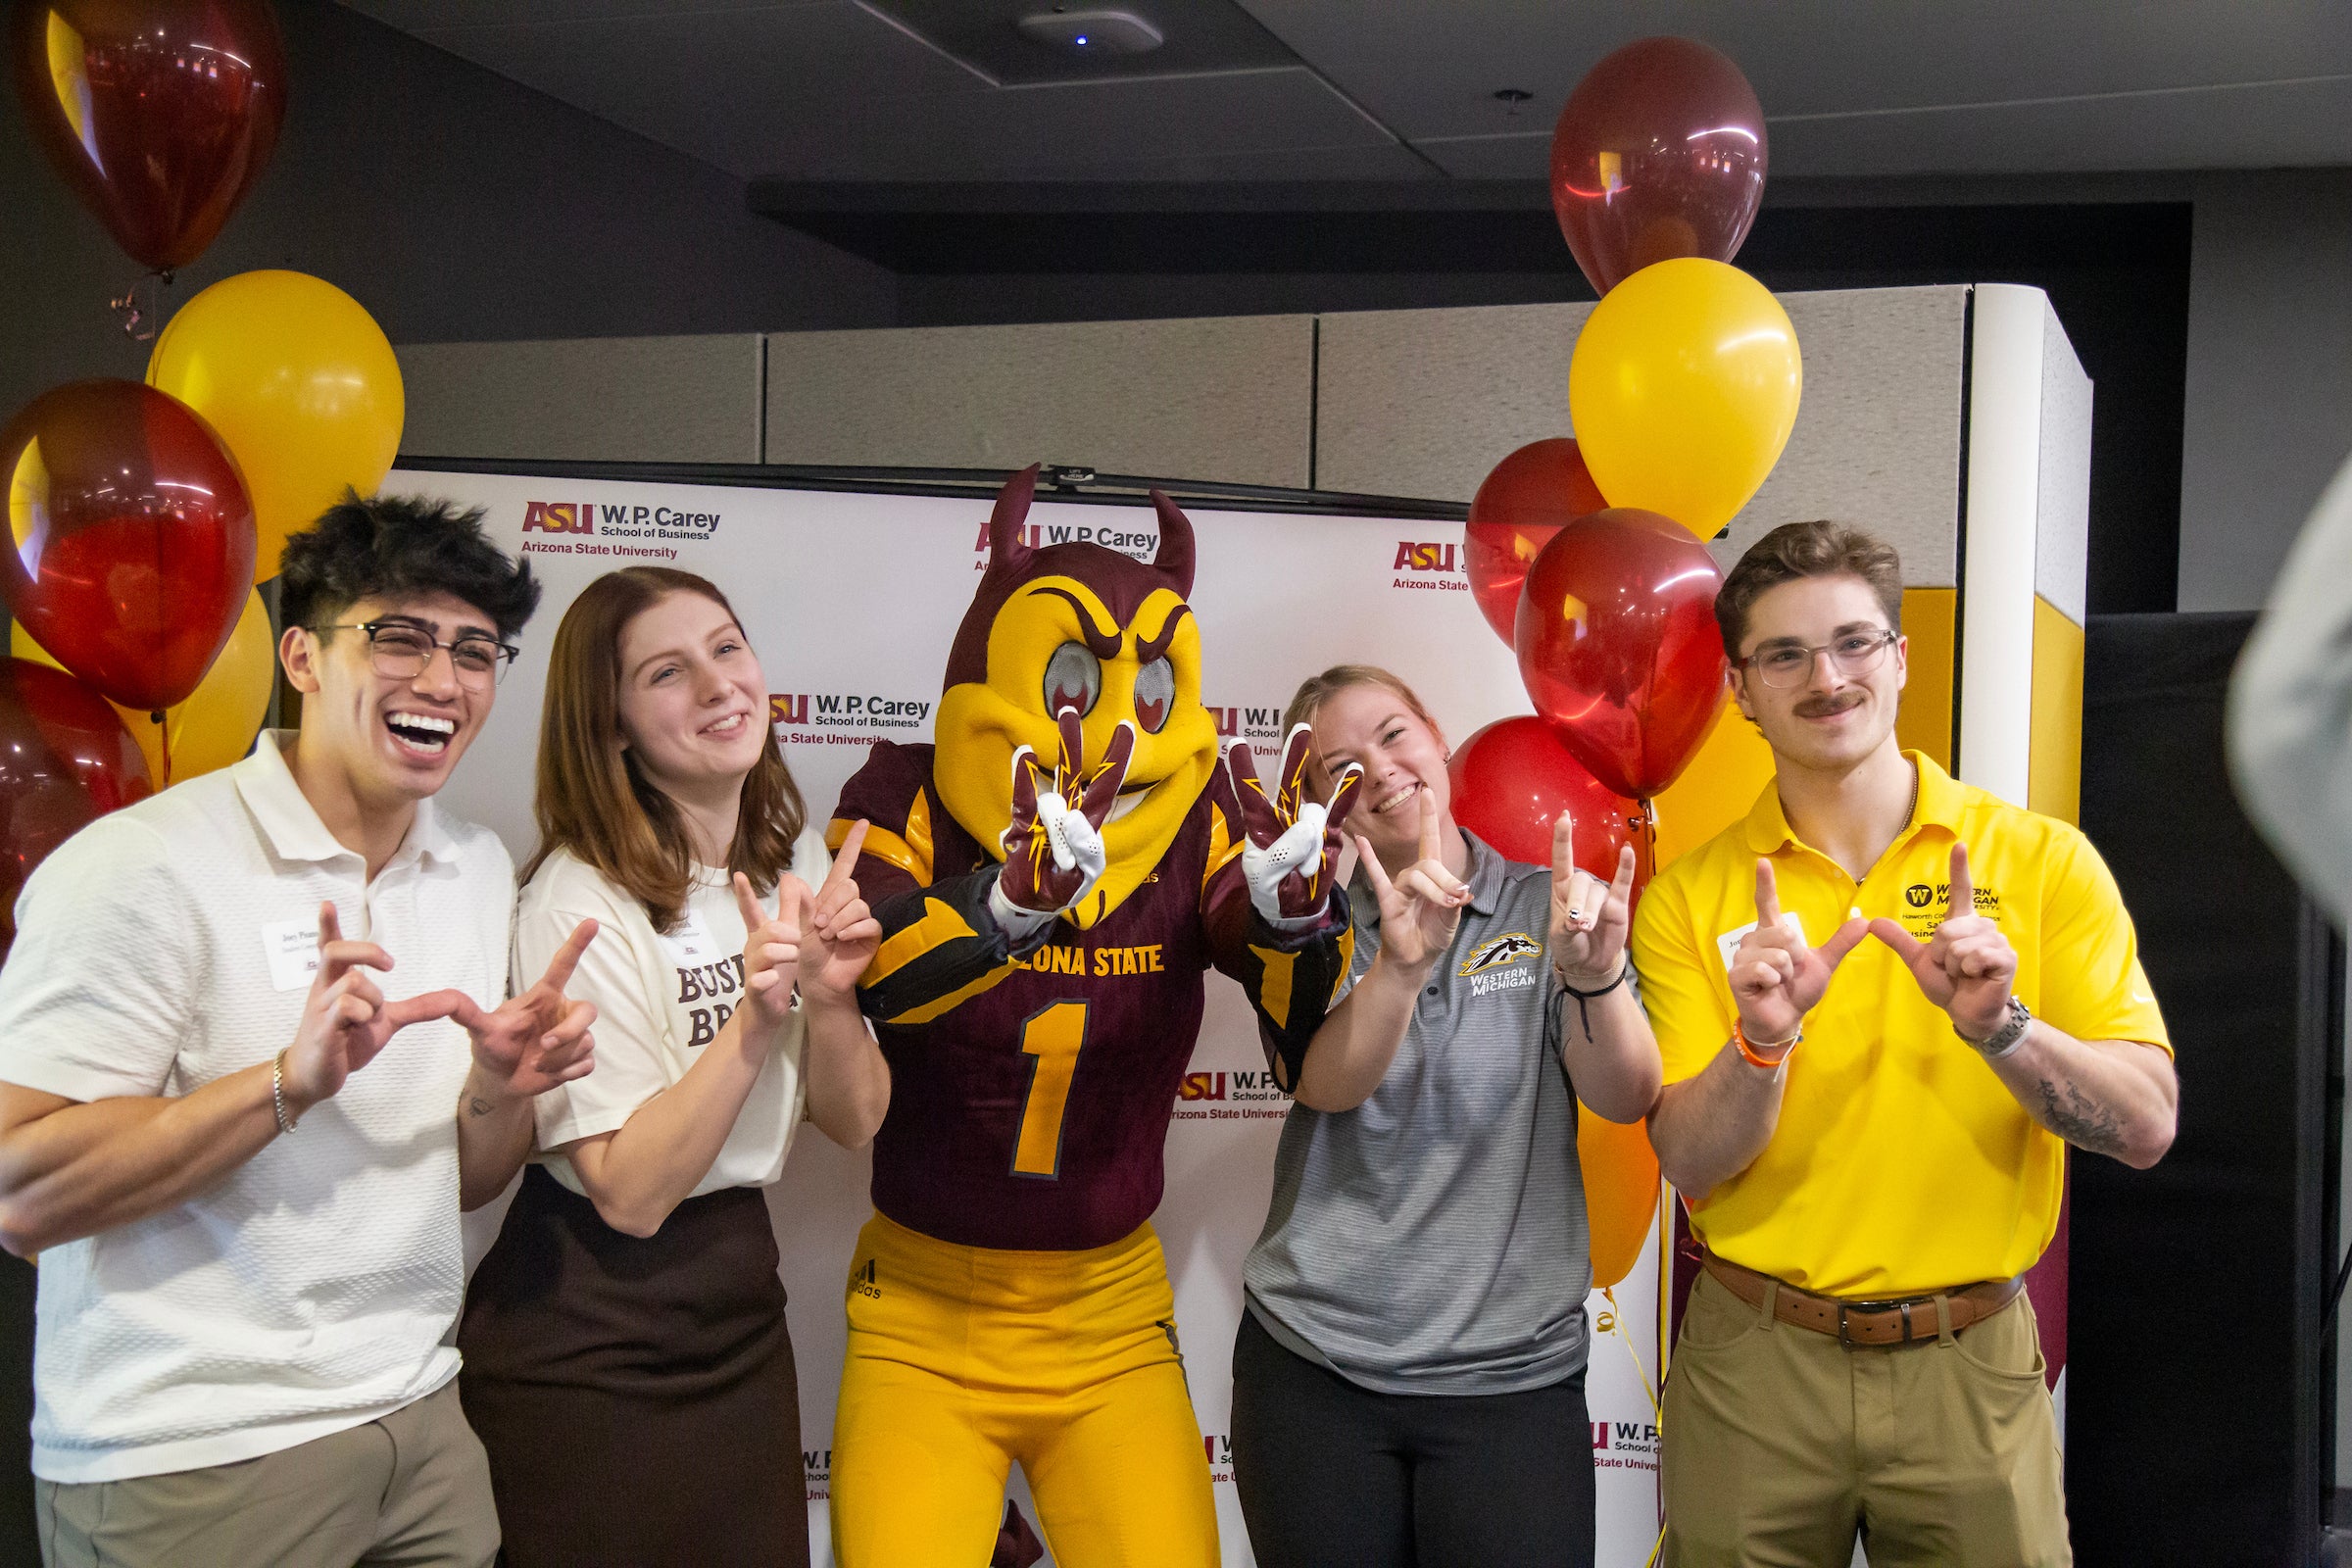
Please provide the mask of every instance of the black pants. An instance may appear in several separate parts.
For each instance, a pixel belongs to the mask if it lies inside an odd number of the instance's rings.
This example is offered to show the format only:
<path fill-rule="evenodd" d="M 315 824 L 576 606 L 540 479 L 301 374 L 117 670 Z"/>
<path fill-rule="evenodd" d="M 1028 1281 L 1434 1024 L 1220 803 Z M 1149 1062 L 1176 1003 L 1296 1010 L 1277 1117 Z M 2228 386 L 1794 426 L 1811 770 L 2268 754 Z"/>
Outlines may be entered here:
<path fill-rule="evenodd" d="M 1368 1392 L 1282 1348 L 1245 1308 L 1233 1359 L 1232 1446 L 1235 1480 L 1257 1563 L 1268 1568 L 1589 1568 L 1594 1557 L 1594 1473 L 1583 1372 L 1538 1391 L 1496 1396 L 1396 1396 Z"/>

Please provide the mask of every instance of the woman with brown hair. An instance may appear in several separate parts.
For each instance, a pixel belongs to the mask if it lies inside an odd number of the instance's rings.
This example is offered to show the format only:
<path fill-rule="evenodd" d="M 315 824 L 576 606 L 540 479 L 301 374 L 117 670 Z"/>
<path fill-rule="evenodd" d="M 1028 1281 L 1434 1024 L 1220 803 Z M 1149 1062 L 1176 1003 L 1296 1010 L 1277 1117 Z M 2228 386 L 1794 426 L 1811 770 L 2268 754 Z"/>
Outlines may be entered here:
<path fill-rule="evenodd" d="M 682 1563 L 805 1568 L 808 1550 L 796 1377 L 764 1188 L 776 1180 L 802 1114 L 846 1148 L 869 1141 L 889 1102 L 889 1072 L 858 1009 L 854 989 L 879 935 L 852 878 L 861 825 L 831 868 L 773 735 L 763 673 L 725 597 L 705 578 L 663 567 L 631 567 L 598 578 L 567 610 L 553 645 L 540 738 L 535 811 L 542 842 L 524 873 L 513 961 L 529 974 L 584 916 L 600 921 L 600 939 L 571 988 L 600 1008 L 597 1070 L 537 1102 L 540 1162 L 529 1168 L 497 1243 L 474 1277 L 459 1334 L 465 1410 L 488 1449 L 509 1568 Z"/>

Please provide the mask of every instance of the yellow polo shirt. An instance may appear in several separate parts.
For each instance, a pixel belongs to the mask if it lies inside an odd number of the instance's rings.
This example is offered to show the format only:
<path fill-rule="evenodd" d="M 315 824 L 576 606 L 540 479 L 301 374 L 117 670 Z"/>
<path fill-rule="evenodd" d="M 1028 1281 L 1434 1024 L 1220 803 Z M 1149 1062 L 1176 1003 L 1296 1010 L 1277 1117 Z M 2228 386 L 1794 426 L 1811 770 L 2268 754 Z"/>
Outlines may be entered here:
<path fill-rule="evenodd" d="M 2064 1142 L 2036 1124 L 1882 942 L 1868 938 L 1840 964 L 1791 1058 L 1777 1132 L 1754 1163 L 1691 1206 L 1695 1234 L 1721 1256 L 1808 1290 L 1855 1298 L 1907 1295 L 2023 1272 L 2040 1255 L 2056 1225 L 2064 1180 Z M 1769 784 L 1746 818 L 1666 867 L 1643 894 L 1631 942 L 1642 995 L 1670 1084 L 1701 1073 L 1728 1042 L 1735 1014 L 1726 961 L 1755 920 L 1755 859 L 1772 858 L 1783 907 L 1817 945 L 1853 914 L 1893 917 L 1922 939 L 1944 917 L 1954 838 L 1967 844 L 1978 913 L 1994 918 L 2020 956 L 2015 993 L 2037 1015 L 2078 1040 L 2137 1040 L 2171 1051 L 2164 1023 L 2137 957 L 2135 933 L 2108 868 L 2079 830 L 1951 779 L 1933 760 L 1912 751 L 1920 781 L 1913 818 L 1861 883 L 1794 836 Z"/>

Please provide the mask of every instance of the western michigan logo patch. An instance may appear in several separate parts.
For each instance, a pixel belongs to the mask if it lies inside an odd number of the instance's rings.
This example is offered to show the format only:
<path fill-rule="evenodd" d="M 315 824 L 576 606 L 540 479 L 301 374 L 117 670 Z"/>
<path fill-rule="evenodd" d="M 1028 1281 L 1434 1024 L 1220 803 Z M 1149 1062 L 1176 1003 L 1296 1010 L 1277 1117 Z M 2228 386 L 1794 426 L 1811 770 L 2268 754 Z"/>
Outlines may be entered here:
<path fill-rule="evenodd" d="M 1478 946 L 1459 967 L 1458 975 L 1469 977 L 1508 967 L 1542 956 L 1544 950 L 1542 945 L 1523 932 L 1512 932 L 1490 940 Z"/>

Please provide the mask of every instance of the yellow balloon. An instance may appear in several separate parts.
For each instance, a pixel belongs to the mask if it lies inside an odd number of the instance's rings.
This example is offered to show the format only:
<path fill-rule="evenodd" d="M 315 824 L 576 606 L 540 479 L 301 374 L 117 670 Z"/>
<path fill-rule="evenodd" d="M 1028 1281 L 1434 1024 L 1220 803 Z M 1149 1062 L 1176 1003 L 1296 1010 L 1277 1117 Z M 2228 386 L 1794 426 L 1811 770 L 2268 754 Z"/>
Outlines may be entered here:
<path fill-rule="evenodd" d="M 1606 294 L 1590 316 L 1573 352 L 1568 397 L 1576 441 L 1596 485 L 1613 507 L 1642 508 L 1668 515 L 1704 540 L 1719 531 L 1756 492 L 1776 463 L 1795 423 L 1803 369 L 1794 329 L 1779 302 L 1756 280 L 1729 265 L 1700 257 L 1656 262 L 1627 277 Z"/>
<path fill-rule="evenodd" d="M 405 394 L 396 356 L 380 328 L 353 298 L 321 279 L 291 270 L 270 270 L 239 273 L 204 289 L 177 312 L 157 338 L 146 376 L 148 383 L 189 405 L 213 426 L 241 466 L 252 502 L 259 539 L 255 581 L 275 576 L 285 538 L 308 525 L 349 488 L 366 496 L 377 487 L 397 455 L 405 415 Z"/>
<path fill-rule="evenodd" d="M 195 691 L 182 703 L 167 710 L 161 727 L 148 712 L 112 704 L 146 757 L 150 777 L 157 789 L 220 768 L 246 756 L 265 717 L 275 675 L 275 642 L 268 612 L 258 590 L 253 590 L 228 640 Z M 12 655 L 55 667 L 64 667 L 18 623 L 11 627 Z"/>
<path fill-rule="evenodd" d="M 1642 1123 L 1619 1124 L 1602 1119 L 1579 1103 L 1578 1153 L 1588 1208 L 1592 1285 L 1595 1290 L 1622 1282 L 1637 1261 L 1657 1215 L 1660 1168 Z"/>

